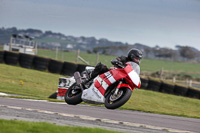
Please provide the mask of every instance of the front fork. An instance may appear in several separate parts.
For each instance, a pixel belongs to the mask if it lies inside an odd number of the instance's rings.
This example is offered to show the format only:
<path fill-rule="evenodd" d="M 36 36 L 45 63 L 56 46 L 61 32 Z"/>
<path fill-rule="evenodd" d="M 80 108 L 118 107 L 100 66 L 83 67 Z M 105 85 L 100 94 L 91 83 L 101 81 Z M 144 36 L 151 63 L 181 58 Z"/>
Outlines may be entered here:
<path fill-rule="evenodd" d="M 126 87 L 130 89 L 132 92 L 134 88 L 133 88 L 128 84 L 124 83 L 121 81 L 120 81 L 116 88 L 115 93 L 113 94 L 117 94 L 117 93 L 119 89 L 119 88 Z"/>
<path fill-rule="evenodd" d="M 114 95 L 117 95 L 120 87 L 121 87 L 122 81 L 120 81 L 115 90 Z"/>

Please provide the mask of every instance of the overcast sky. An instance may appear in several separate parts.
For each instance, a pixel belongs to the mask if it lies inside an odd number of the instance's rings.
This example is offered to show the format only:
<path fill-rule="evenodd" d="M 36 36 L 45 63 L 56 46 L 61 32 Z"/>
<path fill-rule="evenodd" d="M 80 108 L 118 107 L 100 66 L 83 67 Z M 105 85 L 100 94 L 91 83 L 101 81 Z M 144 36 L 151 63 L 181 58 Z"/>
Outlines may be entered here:
<path fill-rule="evenodd" d="M 72 35 L 77 37 L 82 36 L 89 37 L 93 36 L 98 39 L 103 38 L 107 38 L 108 40 L 126 42 L 132 44 L 137 43 L 141 43 L 152 47 L 156 45 L 173 48 L 177 45 L 191 46 L 200 49 L 200 0 L 0 0 L 0 27 L 10 28 L 14 26 L 20 29 L 32 28 L 39 29 L 43 31 L 49 30 L 62 33 L 66 35 Z"/>

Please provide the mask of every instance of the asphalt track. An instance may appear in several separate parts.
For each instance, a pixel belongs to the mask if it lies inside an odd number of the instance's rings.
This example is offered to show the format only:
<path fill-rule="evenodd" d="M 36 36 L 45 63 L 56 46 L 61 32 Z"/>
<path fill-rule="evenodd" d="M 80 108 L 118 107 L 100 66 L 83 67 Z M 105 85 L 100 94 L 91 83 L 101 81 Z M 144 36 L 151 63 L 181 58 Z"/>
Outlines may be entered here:
<path fill-rule="evenodd" d="M 103 127 L 110 124 L 119 125 L 119 127 L 114 130 L 121 129 L 127 127 L 127 130 L 121 130 L 123 131 L 132 132 L 130 131 L 147 132 L 200 132 L 200 119 L 180 117 L 165 115 L 154 114 L 135 111 L 119 110 L 118 109 L 114 110 L 109 110 L 103 107 L 98 107 L 82 105 L 78 105 L 74 106 L 63 103 L 58 103 L 43 101 L 23 99 L 19 99 L 3 97 L 0 97 L 0 118 L 6 115 L 6 112 L 8 112 L 8 109 L 15 109 L 20 110 L 25 112 L 22 114 L 28 114 L 32 112 L 45 113 L 52 116 L 52 114 L 61 116 L 61 118 L 68 117 L 72 119 L 78 118 L 79 124 L 77 125 L 81 125 L 80 121 L 88 121 L 91 123 L 87 124 L 83 123 L 83 125 L 90 125 L 94 124 L 98 125 L 100 121 Z M 50 120 L 54 121 L 53 118 Z M 3 110 L 7 110 L 6 111 L 3 112 Z M 9 114 L 7 114 L 8 119 Z"/>

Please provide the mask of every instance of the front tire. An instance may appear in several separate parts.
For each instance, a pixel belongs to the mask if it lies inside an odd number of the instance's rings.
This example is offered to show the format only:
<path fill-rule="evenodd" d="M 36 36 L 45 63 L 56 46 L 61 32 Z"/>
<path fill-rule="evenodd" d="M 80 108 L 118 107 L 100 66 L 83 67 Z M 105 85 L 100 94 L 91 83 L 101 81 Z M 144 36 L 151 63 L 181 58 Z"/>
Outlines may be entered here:
<path fill-rule="evenodd" d="M 130 99 L 132 92 L 129 88 L 120 88 L 117 94 L 118 95 L 114 95 L 114 92 L 111 91 L 107 96 L 105 100 L 105 107 L 108 109 L 115 109 L 123 105 Z"/>
<path fill-rule="evenodd" d="M 80 87 L 75 83 L 74 85 L 73 83 L 72 87 L 71 85 L 65 94 L 65 98 L 64 96 L 65 100 L 65 102 L 68 104 L 72 105 L 76 105 L 82 102 L 81 95 L 82 95 L 82 91 Z"/>

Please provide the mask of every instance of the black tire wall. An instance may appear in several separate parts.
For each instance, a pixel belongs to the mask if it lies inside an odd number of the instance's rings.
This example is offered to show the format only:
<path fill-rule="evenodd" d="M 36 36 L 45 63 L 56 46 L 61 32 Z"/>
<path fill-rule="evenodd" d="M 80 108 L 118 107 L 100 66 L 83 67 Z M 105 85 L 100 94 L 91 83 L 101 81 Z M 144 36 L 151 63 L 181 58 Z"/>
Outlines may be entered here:
<path fill-rule="evenodd" d="M 188 88 L 187 95 L 187 96 L 192 98 L 196 98 L 200 99 L 200 90 L 199 90 L 192 88 Z"/>
<path fill-rule="evenodd" d="M 182 86 L 176 85 L 174 87 L 174 93 L 175 95 L 186 96 L 188 89 L 188 88 Z"/>
<path fill-rule="evenodd" d="M 28 68 L 32 68 L 34 56 L 29 54 L 20 53 L 19 56 L 20 54 L 19 59 L 19 63 L 21 67 Z"/>
<path fill-rule="evenodd" d="M 158 91 L 160 90 L 161 82 L 149 79 L 148 85 L 147 89 L 149 90 Z"/>
<path fill-rule="evenodd" d="M 49 63 L 49 64 L 48 68 L 49 72 L 54 73 L 58 73 L 59 75 L 62 71 L 63 65 L 64 63 L 60 61 L 51 59 Z"/>
<path fill-rule="evenodd" d="M 19 53 L 12 52 L 6 51 L 5 50 L 4 60 L 6 64 L 11 65 L 17 65 L 18 64 L 19 54 Z"/>
<path fill-rule="evenodd" d="M 174 85 L 165 83 L 163 82 L 160 88 L 160 91 L 164 93 L 173 94 L 174 94 Z"/>
<path fill-rule="evenodd" d="M 39 57 L 40 56 L 35 56 L 33 62 L 33 68 L 37 70 L 43 71 L 47 70 L 49 61 L 49 58 Z"/>
<path fill-rule="evenodd" d="M 147 89 L 149 80 L 145 78 L 141 78 L 141 88 L 143 89 Z"/>
<path fill-rule="evenodd" d="M 89 65 L 78 64 L 77 70 L 75 70 L 80 72 L 80 73 L 84 71 L 85 71 L 85 67 Z"/>
<path fill-rule="evenodd" d="M 0 63 L 4 63 L 4 51 L 1 51 L 0 49 Z"/>
<path fill-rule="evenodd" d="M 78 67 L 78 65 L 73 63 L 68 62 L 64 62 L 62 72 L 63 75 L 67 75 L 72 76 L 74 75 L 74 72 L 76 72 Z"/>

